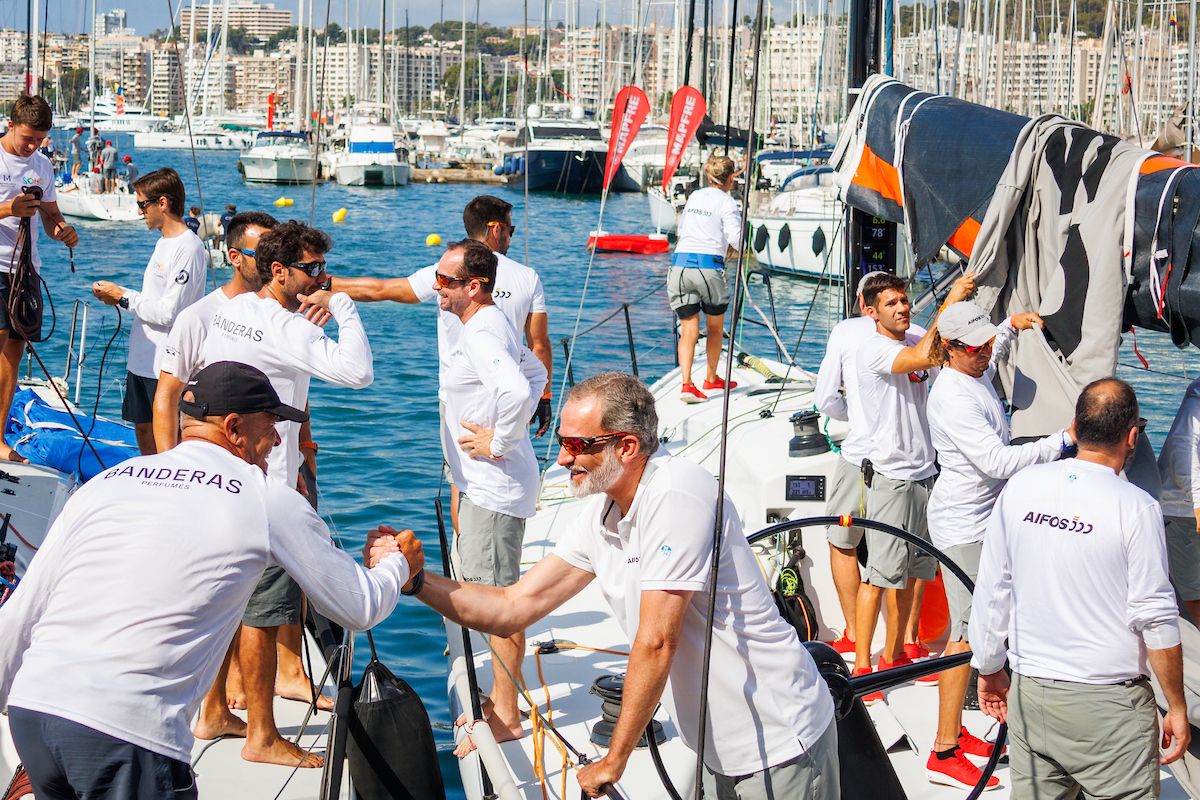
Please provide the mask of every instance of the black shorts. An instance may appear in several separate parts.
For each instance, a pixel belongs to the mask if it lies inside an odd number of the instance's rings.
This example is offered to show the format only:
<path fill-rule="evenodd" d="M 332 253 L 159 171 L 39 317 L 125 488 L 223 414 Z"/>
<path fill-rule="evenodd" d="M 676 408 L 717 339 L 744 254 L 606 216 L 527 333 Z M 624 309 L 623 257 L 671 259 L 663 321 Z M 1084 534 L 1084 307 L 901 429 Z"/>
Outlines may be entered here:
<path fill-rule="evenodd" d="M 157 379 L 144 377 L 128 372 L 126 390 L 122 408 L 122 418 L 128 422 L 135 424 L 151 423 L 153 419 L 153 401 L 157 386 Z"/>
<path fill-rule="evenodd" d="M 9 722 L 12 738 L 38 800 L 75 800 L 80 797 L 101 798 L 108 800 L 194 800 L 198 794 L 190 764 L 149 750 L 72 721 L 45 713 L 9 706 Z"/>
<path fill-rule="evenodd" d="M 10 338 L 23 341 L 24 337 L 13 331 L 9 313 L 9 304 L 11 288 L 11 272 L 0 272 L 0 330 L 7 331 Z M 33 333 L 34 338 L 40 340 L 42 327 L 42 306 L 39 302 L 36 314 L 36 329 Z"/>

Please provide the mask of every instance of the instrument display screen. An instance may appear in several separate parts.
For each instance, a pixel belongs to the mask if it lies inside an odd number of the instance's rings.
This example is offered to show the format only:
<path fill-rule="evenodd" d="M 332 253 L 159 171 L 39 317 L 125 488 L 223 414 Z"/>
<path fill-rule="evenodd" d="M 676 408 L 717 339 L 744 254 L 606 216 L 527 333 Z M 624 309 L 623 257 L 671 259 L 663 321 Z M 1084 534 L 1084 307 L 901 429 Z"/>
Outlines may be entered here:
<path fill-rule="evenodd" d="M 825 475 L 787 475 L 785 481 L 785 499 L 789 501 L 817 501 L 824 502 L 826 498 L 825 489 Z"/>

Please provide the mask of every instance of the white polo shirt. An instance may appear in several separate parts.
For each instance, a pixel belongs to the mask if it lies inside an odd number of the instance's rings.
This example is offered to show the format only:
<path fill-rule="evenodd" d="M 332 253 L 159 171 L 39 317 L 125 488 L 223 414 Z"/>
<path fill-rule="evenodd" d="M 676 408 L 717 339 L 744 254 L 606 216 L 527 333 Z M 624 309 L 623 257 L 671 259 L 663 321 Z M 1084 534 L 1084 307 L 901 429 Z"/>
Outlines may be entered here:
<path fill-rule="evenodd" d="M 516 333 L 519 341 L 523 340 L 527 319 L 531 313 L 547 313 L 542 283 L 536 271 L 499 253 L 495 253 L 497 260 L 496 286 L 493 291 L 493 302 L 508 319 Z M 457 315 L 438 309 L 438 341 L 439 365 L 444 375 L 447 356 L 454 346 L 463 326 Z M 420 302 L 438 302 L 438 293 L 434 287 L 437 268 L 436 263 L 416 271 L 408 278 L 411 287 Z M 539 389 L 539 397 L 544 389 L 544 384 Z"/>
<path fill-rule="evenodd" d="M 1169 578 L 1161 508 L 1149 494 L 1115 474 L 1109 467 L 1077 459 L 1027 467 L 1011 478 L 996 503 L 985 535 L 969 628 L 973 664 L 983 675 L 999 671 L 1007 654 L 1013 670 L 1024 676 L 1096 684 L 1112 684 L 1147 674 L 1145 648 L 1164 649 L 1180 644 L 1176 599 Z"/>
<path fill-rule="evenodd" d="M 338 340 L 330 339 L 323 330 L 300 315 L 286 310 L 272 297 L 261 297 L 255 293 L 245 293 L 224 303 L 210 318 L 210 327 L 204 341 L 202 362 L 208 364 L 223 361 L 235 361 L 256 367 L 267 375 L 280 398 L 285 404 L 302 409 L 307 406 L 310 378 L 314 377 L 341 386 L 363 389 L 373 381 L 372 352 L 355 305 L 345 293 L 336 293 L 329 300 L 328 308 L 338 325 Z M 268 475 L 290 486 L 295 486 L 301 461 L 299 449 L 299 422 L 281 421 L 276 424 L 282 443 L 272 450 L 268 462 Z"/>
<path fill-rule="evenodd" d="M 24 187 L 38 186 L 43 190 L 42 200 L 48 202 L 56 202 L 56 191 L 53 168 L 48 158 L 39 151 L 35 151 L 28 159 L 9 153 L 0 145 L 0 200 L 9 201 L 20 195 Z M 0 220 L 0 273 L 8 273 L 15 263 L 14 250 L 21 218 L 13 216 Z M 35 214 L 30 220 L 31 258 L 35 268 L 40 268 L 41 261 L 38 248 L 39 230 L 42 226 L 39 216 Z"/>
<path fill-rule="evenodd" d="M 1200 379 L 1196 379 L 1188 386 L 1158 458 L 1159 471 L 1162 487 L 1160 498 L 1164 513 L 1171 517 L 1194 518 L 1196 508 L 1200 507 Z"/>
<path fill-rule="evenodd" d="M 185 383 L 206 365 L 203 356 L 204 342 L 214 314 L 231 299 L 221 287 L 181 311 L 172 326 L 163 349 L 158 371 L 170 374 Z"/>
<path fill-rule="evenodd" d="M 525 519 L 534 515 L 539 483 L 539 469 L 529 436 L 529 421 L 537 398 L 547 382 L 545 370 L 526 348 L 522 348 L 510 323 L 495 305 L 480 307 L 460 329 L 440 376 L 439 397 L 444 405 L 443 446 L 454 484 L 481 508 Z M 461 423 L 465 420 L 494 430 L 491 447 L 494 458 L 469 458 L 458 444 L 459 437 L 471 434 Z"/>
<path fill-rule="evenodd" d="M 147 378 L 157 378 L 160 368 L 161 352 L 175 319 L 183 309 L 198 301 L 204 295 L 207 264 L 207 253 L 203 243 L 190 229 L 172 237 L 160 237 L 145 270 L 141 291 L 126 291 L 129 309 L 134 318 L 130 332 L 127 368 L 130 373 Z"/>
<path fill-rule="evenodd" d="M 742 227 L 740 208 L 736 200 L 728 193 L 714 187 L 705 187 L 692 193 L 688 199 L 678 221 L 676 252 L 714 255 L 724 257 L 730 247 L 737 249 L 741 245 Z"/>
<path fill-rule="evenodd" d="M 996 364 L 1006 360 L 1016 330 L 1006 321 L 1000 325 L 989 366 L 983 375 L 976 378 L 951 368 L 942 369 L 928 396 L 927 411 L 931 440 L 936 451 L 941 471 L 929 497 L 927 513 L 930 536 L 934 545 L 940 548 L 983 541 L 992 507 L 1006 480 L 1026 466 L 1055 460 L 1064 451 L 1064 431 L 1037 441 L 1015 446 L 1011 445 L 1009 422 L 1003 405 L 993 386 Z"/>
<path fill-rule="evenodd" d="M 294 490 L 264 479 L 262 471 L 214 444 L 189 439 L 166 453 L 132 459 L 103 472 L 80 488 L 67 502 L 0 617 L 0 709 L 12 706 L 62 717 L 171 758 L 189 762 L 194 739 L 189 725 L 214 679 L 264 567 L 275 562 L 296 579 L 315 608 L 347 628 L 362 629 L 376 625 L 391 613 L 410 572 L 404 557 L 391 557 L 369 572 L 332 544 L 325 524 Z"/>
<path fill-rule="evenodd" d="M 710 573 L 717 482 L 705 469 L 684 459 L 665 455 L 648 460 L 630 510 L 624 517 L 606 494 L 589 499 L 578 520 L 557 543 L 554 554 L 573 566 L 594 574 L 605 597 L 632 644 L 639 626 L 641 592 L 653 590 L 692 591 L 663 699 L 686 744 L 694 749 L 698 740 L 699 691 L 707 616 L 706 584 Z M 834 709 L 828 689 L 791 625 L 781 618 L 745 536 L 734 505 L 726 498 L 709 686 L 710 734 L 706 739 L 704 760 L 709 769 L 724 775 L 747 775 L 788 761 L 812 746 L 832 722 Z"/>
<path fill-rule="evenodd" d="M 934 452 L 930 437 L 926 414 L 928 384 L 936 379 L 938 370 L 927 370 L 928 379 L 914 383 L 906 373 L 894 374 L 890 371 L 897 356 L 904 347 L 916 345 L 922 337 L 910 329 L 903 341 L 894 340 L 876 332 L 864 339 L 854 355 L 855 371 L 862 410 L 870 409 L 869 435 L 864 436 L 864 457 L 870 459 L 876 472 L 896 480 L 922 480 L 935 474 Z"/>

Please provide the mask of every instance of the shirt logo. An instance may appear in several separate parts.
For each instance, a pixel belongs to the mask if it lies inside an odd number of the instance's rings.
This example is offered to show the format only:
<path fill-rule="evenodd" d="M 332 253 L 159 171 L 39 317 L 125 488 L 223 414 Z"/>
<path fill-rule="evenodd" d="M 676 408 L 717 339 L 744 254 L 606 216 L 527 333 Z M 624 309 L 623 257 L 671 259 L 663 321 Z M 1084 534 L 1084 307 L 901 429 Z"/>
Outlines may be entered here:
<path fill-rule="evenodd" d="M 174 280 L 175 284 L 184 285 L 188 283 L 190 278 L 189 274 L 185 271 L 180 271 L 176 276 Z"/>
<path fill-rule="evenodd" d="M 635 555 L 627 557 L 626 564 L 634 564 L 639 563 L 639 556 Z"/>
<path fill-rule="evenodd" d="M 659 547 L 659 554 L 664 557 L 668 557 L 672 554 L 672 549 L 669 545 L 665 544 Z"/>
<path fill-rule="evenodd" d="M 1077 515 L 1070 518 L 1030 511 L 1026 514 L 1022 521 L 1039 525 L 1043 525 L 1060 530 L 1085 534 L 1091 533 L 1094 529 L 1094 524 L 1081 520 Z"/>
<path fill-rule="evenodd" d="M 493 291 L 493 298 L 506 299 L 512 297 L 512 292 L 507 290 L 500 290 L 498 289 Z"/>
<path fill-rule="evenodd" d="M 190 489 L 192 484 L 215 487 L 233 494 L 239 494 L 243 483 L 237 479 L 232 479 L 217 473 L 210 474 L 204 471 L 184 468 L 176 469 L 165 467 L 156 469 L 152 467 L 135 467 L 131 465 L 112 468 L 102 475 L 102 480 L 123 476 L 133 478 L 144 485 L 162 488 Z"/>

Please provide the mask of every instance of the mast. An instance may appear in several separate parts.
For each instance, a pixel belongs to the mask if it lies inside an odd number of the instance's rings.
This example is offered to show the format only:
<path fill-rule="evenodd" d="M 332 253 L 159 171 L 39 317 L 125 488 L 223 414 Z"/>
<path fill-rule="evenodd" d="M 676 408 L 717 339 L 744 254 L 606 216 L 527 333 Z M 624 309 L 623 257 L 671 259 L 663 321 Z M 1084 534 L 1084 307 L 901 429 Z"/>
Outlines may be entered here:
<path fill-rule="evenodd" d="M 296 43 L 296 60 L 294 78 L 293 110 L 295 129 L 300 132 L 304 132 L 304 111 L 303 107 L 304 75 L 304 52 L 305 34 L 304 30 L 305 20 L 305 4 L 303 0 L 298 3 L 298 13 Z"/>
<path fill-rule="evenodd" d="M 459 84 L 459 110 L 460 142 L 465 138 L 466 109 L 465 100 L 465 76 L 467 67 L 466 50 L 466 41 L 467 9 L 466 0 L 462 0 L 461 21 L 460 57 Z"/>
<path fill-rule="evenodd" d="M 38 35 L 39 0 L 31 0 L 29 7 L 30 16 L 29 21 L 27 47 L 29 57 L 27 66 L 28 72 L 27 85 L 29 94 L 34 95 L 39 94 L 40 88 L 39 48 Z"/>
<path fill-rule="evenodd" d="M 1187 146 L 1186 161 L 1192 162 L 1196 138 L 1195 134 L 1196 104 L 1197 32 L 1196 19 L 1198 0 L 1191 0 L 1189 8 L 1188 76 L 1187 131 Z"/>
<path fill-rule="evenodd" d="M 89 104 L 91 112 L 91 123 L 89 132 L 89 136 L 94 135 L 96 106 L 95 97 L 95 44 L 96 32 L 95 28 L 96 8 L 96 0 L 91 0 L 91 14 L 93 22 L 92 29 L 92 34 L 89 38 L 89 49 L 88 53 L 89 61 Z M 90 172 L 90 165 L 87 171 Z"/>
<path fill-rule="evenodd" d="M 380 20 L 379 31 L 379 59 L 378 68 L 376 74 L 376 102 L 382 105 L 384 101 L 384 81 L 385 49 L 384 38 L 386 14 L 386 0 L 381 0 Z"/>
<path fill-rule="evenodd" d="M 228 40 L 229 12 L 230 0 L 224 0 L 222 7 L 221 36 L 219 64 L 219 86 L 218 107 L 220 115 L 224 115 L 226 108 L 225 102 L 226 98 L 226 63 Z"/>

